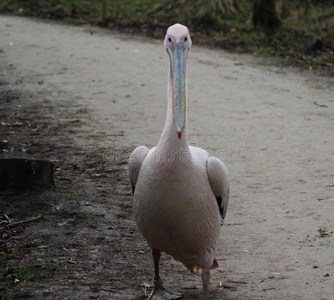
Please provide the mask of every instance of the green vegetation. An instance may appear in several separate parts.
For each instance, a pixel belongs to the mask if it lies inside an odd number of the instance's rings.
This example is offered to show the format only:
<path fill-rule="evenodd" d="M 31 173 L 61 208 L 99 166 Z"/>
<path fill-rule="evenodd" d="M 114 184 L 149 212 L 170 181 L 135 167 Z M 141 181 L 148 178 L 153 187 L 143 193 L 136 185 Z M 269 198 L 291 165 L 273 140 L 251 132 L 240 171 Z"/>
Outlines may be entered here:
<path fill-rule="evenodd" d="M 24 266 L 22 267 L 18 266 L 12 267 L 8 267 L 8 263 L 13 261 L 16 257 L 12 250 L 7 250 L 0 246 L 0 292 L 6 290 L 10 289 L 15 286 L 21 284 L 27 285 L 32 284 L 32 280 L 33 274 L 32 269 Z"/>
<path fill-rule="evenodd" d="M 8 252 L 0 252 L 0 264 L 2 264 L 8 260 L 15 258 L 15 254 L 11 251 L 6 251 Z"/>
<path fill-rule="evenodd" d="M 0 135 L 0 145 L 1 147 L 1 143 L 8 143 L 9 141 L 8 137 Z"/>
<path fill-rule="evenodd" d="M 29 268 L 25 267 L 14 267 L 12 268 L 0 269 L 0 291 L 3 290 L 7 290 L 18 284 L 31 284 L 32 276 L 32 272 Z"/>
<path fill-rule="evenodd" d="M 0 13 L 11 13 L 53 19 L 59 19 L 77 23 L 91 23 L 110 28 L 124 29 L 133 33 L 150 35 L 158 38 L 162 38 L 168 26 L 176 22 L 184 23 L 190 28 L 194 42 L 240 52 L 244 52 L 281 57 L 283 62 L 300 66 L 309 69 L 322 69 L 334 74 L 334 6 L 333 1 L 325 0 L 277 0 L 275 5 L 280 22 L 278 28 L 271 30 L 259 26 L 255 28 L 253 24 L 253 1 L 241 0 L 181 0 L 177 1 L 161 0 L 24 0 L 2 0 L 0 7 Z"/>

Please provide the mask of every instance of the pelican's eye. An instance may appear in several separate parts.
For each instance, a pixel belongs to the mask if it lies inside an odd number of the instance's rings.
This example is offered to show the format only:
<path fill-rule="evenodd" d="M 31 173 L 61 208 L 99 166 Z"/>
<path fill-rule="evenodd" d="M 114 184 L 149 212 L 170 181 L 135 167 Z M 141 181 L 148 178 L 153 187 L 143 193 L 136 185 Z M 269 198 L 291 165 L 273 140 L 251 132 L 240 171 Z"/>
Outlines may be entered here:
<path fill-rule="evenodd" d="M 187 42 L 188 38 L 186 37 L 184 37 L 184 41 Z"/>
<path fill-rule="evenodd" d="M 168 43 L 169 41 L 171 44 L 172 40 L 170 36 L 168 39 Z"/>

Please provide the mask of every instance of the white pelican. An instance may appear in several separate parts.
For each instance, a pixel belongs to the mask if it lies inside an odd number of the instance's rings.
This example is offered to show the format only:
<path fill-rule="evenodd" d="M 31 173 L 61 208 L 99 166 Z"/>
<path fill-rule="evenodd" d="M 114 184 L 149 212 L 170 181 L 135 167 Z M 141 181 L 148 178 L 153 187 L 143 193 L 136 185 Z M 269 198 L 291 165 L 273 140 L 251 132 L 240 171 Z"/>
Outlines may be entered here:
<path fill-rule="evenodd" d="M 176 261 L 180 262 L 190 271 L 202 271 L 202 278 L 204 299 L 208 299 L 208 290 L 210 278 L 210 269 L 218 268 L 215 252 L 219 238 L 221 225 L 227 211 L 229 192 L 229 183 L 227 170 L 224 164 L 217 158 L 209 156 L 208 152 L 200 148 L 190 146 L 187 139 L 186 112 L 187 81 L 186 76 L 186 64 L 187 56 L 192 44 L 187 26 L 176 24 L 168 28 L 164 42 L 170 61 L 168 88 L 168 103 L 166 123 L 157 146 L 150 150 L 144 146 L 137 147 L 130 156 L 129 167 L 129 173 L 134 195 L 134 204 L 133 208 L 135 220 L 139 228 L 152 250 L 155 270 L 154 287 L 149 299 L 177 299 L 183 296 L 168 288 L 163 286 L 159 274 L 159 262 L 161 251 L 171 255 Z"/>

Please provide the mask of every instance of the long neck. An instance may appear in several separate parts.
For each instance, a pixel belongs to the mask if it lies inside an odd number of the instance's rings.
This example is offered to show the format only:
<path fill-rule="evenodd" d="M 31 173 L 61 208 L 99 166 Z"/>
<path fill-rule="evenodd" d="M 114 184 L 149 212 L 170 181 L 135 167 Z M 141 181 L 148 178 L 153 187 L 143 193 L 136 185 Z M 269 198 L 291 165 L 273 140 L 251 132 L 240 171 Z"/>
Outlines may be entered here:
<path fill-rule="evenodd" d="M 180 150 L 183 151 L 189 151 L 189 147 L 187 135 L 187 122 L 186 122 L 182 135 L 181 139 L 179 139 L 176 129 L 174 125 L 173 107 L 172 86 L 172 78 L 170 70 L 169 72 L 168 80 L 167 97 L 168 101 L 167 108 L 166 123 L 158 144 L 158 146 L 163 148 L 166 151 L 174 151 L 175 153 Z M 186 83 L 186 93 L 187 91 L 187 80 Z"/>

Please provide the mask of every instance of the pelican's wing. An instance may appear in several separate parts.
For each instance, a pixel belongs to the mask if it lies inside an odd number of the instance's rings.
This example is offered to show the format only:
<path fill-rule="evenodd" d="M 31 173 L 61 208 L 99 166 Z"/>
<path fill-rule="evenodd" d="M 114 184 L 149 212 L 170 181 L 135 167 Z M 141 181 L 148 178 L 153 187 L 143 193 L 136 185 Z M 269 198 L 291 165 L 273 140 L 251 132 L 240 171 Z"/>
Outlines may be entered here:
<path fill-rule="evenodd" d="M 210 184 L 213 192 L 217 200 L 218 205 L 222 220 L 222 225 L 227 211 L 229 195 L 229 181 L 227 169 L 222 161 L 215 157 L 209 157 L 207 163 L 207 172 Z"/>
<path fill-rule="evenodd" d="M 134 193 L 135 189 L 135 188 L 139 174 L 142 163 L 146 156 L 149 151 L 148 147 L 142 146 L 138 146 L 132 153 L 129 159 L 129 175 L 133 193 Z"/>

